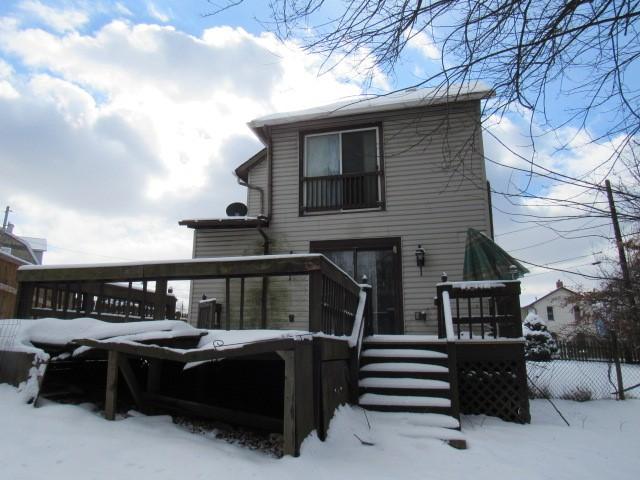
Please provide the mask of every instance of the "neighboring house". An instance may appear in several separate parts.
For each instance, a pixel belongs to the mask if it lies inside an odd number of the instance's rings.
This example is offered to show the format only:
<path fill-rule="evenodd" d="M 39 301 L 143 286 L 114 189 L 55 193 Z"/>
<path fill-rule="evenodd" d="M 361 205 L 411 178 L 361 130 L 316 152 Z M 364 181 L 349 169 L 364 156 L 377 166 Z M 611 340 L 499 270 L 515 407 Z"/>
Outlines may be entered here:
<path fill-rule="evenodd" d="M 26 240 L 17 236 L 12 233 L 11 228 L 7 229 L 0 229 L 0 318 L 9 318 L 13 316 L 15 306 L 17 287 L 16 273 L 18 268 L 23 265 L 36 264 L 40 263 L 37 254 Z M 40 259 L 43 257 L 40 251 Z"/>
<path fill-rule="evenodd" d="M 451 280 L 462 280 L 467 228 L 474 228 L 491 236 L 491 222 L 480 123 L 481 101 L 493 95 L 487 88 L 471 88 L 446 94 L 414 89 L 382 97 L 263 117 L 248 123 L 251 129 L 266 147 L 234 170 L 240 183 L 248 187 L 248 216 L 217 219 L 184 220 L 179 223 L 194 229 L 193 258 L 263 254 L 321 252 L 360 282 L 364 274 L 373 288 L 372 303 L 375 333 L 395 334 L 410 333 L 434 334 L 436 330 L 435 287 L 444 271 Z M 269 322 L 287 328 L 307 328 L 307 279 L 295 277 L 270 279 L 262 312 L 268 312 Z M 190 318 L 195 323 L 198 305 L 204 293 L 209 298 L 225 298 L 224 281 L 193 281 Z M 247 279 L 248 295 L 261 295 L 261 281 Z M 417 252 L 425 251 L 424 267 L 417 266 Z M 237 325 L 239 311 L 230 311 L 232 324 Z M 232 287 L 231 296 L 239 295 Z M 247 318 L 259 318 L 247 313 Z"/>
<path fill-rule="evenodd" d="M 572 300 L 576 293 L 564 286 L 562 281 L 558 280 L 555 289 L 542 297 L 527 305 L 521 308 L 521 315 L 524 320 L 529 311 L 533 310 L 536 314 L 546 321 L 548 330 L 556 337 L 562 339 L 569 339 L 574 337 L 578 334 L 591 334 L 595 333 L 595 329 L 591 329 L 580 322 L 582 317 L 578 306 L 572 304 Z"/>
<path fill-rule="evenodd" d="M 20 238 L 28 243 L 36 257 L 37 264 L 43 264 L 43 256 L 47 249 L 47 240 L 43 238 L 22 236 Z"/>

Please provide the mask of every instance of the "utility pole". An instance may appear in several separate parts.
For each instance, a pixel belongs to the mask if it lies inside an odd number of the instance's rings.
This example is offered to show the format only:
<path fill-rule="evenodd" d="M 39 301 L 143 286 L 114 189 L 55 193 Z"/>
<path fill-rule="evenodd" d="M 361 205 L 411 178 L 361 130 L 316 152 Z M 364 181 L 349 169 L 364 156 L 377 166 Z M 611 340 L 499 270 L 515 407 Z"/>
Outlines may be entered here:
<path fill-rule="evenodd" d="M 11 206 L 6 206 L 2 228 L 4 230 L 6 230 L 8 225 L 8 221 L 9 213 L 11 212 L 10 207 Z"/>
<path fill-rule="evenodd" d="M 634 320 L 636 320 L 636 308 L 629 271 L 616 210 L 610 182 L 607 178 L 605 182 L 613 227 L 618 251 L 621 270 L 623 277 L 623 287 L 629 302 Z M 618 398 L 623 401 L 625 397 L 619 355 L 618 341 L 616 328 L 614 327 L 612 334 L 613 349 L 618 388 Z M 617 319 L 614 319 L 614 324 L 617 324 Z"/>
<path fill-rule="evenodd" d="M 615 236 L 621 269 L 623 277 L 624 287 L 632 306 L 635 305 L 635 299 L 633 298 L 629 271 L 618 220 L 617 213 L 609 180 L 605 180 L 609 205 Z"/>

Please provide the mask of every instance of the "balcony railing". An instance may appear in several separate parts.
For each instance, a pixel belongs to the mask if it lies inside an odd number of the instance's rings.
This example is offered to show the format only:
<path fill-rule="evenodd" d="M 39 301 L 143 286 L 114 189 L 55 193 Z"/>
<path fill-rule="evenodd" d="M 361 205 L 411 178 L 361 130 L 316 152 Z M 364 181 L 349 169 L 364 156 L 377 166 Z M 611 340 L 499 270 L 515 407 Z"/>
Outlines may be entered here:
<path fill-rule="evenodd" d="M 444 282 L 437 285 L 437 297 L 435 301 L 438 308 L 438 333 L 440 338 L 455 339 L 518 338 L 522 337 L 522 329 L 519 298 L 520 292 L 520 281 L 469 281 L 467 282 Z"/>
<path fill-rule="evenodd" d="M 376 208 L 382 206 L 380 179 L 383 171 L 374 172 L 353 173 L 347 174 L 326 176 L 306 177 L 302 178 L 304 195 L 302 210 L 306 212 L 333 210 Z"/>

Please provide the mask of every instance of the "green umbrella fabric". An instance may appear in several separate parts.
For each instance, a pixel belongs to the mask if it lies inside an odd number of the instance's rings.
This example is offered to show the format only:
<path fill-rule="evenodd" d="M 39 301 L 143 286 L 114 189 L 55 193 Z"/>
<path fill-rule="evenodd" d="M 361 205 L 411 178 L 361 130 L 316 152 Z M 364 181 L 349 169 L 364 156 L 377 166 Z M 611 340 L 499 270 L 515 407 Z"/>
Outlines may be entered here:
<path fill-rule="evenodd" d="M 508 280 L 512 279 L 512 273 L 510 268 L 512 265 L 516 267 L 518 277 L 530 272 L 519 262 L 512 257 L 487 236 L 475 229 L 469 228 L 467 232 L 463 276 L 464 281 L 477 280 Z"/>

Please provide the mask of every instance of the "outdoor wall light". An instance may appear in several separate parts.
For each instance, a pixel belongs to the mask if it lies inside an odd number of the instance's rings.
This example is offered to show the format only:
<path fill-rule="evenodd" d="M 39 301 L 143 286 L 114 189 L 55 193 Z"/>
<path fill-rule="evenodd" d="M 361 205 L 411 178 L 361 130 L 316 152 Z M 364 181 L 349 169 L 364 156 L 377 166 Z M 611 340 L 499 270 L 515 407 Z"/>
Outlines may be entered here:
<path fill-rule="evenodd" d="M 418 247 L 415 251 L 416 259 L 416 264 L 418 268 L 419 266 L 420 272 L 420 276 L 422 276 L 422 270 L 425 265 L 425 263 L 426 251 L 420 246 L 422 245 L 418 245 Z"/>

